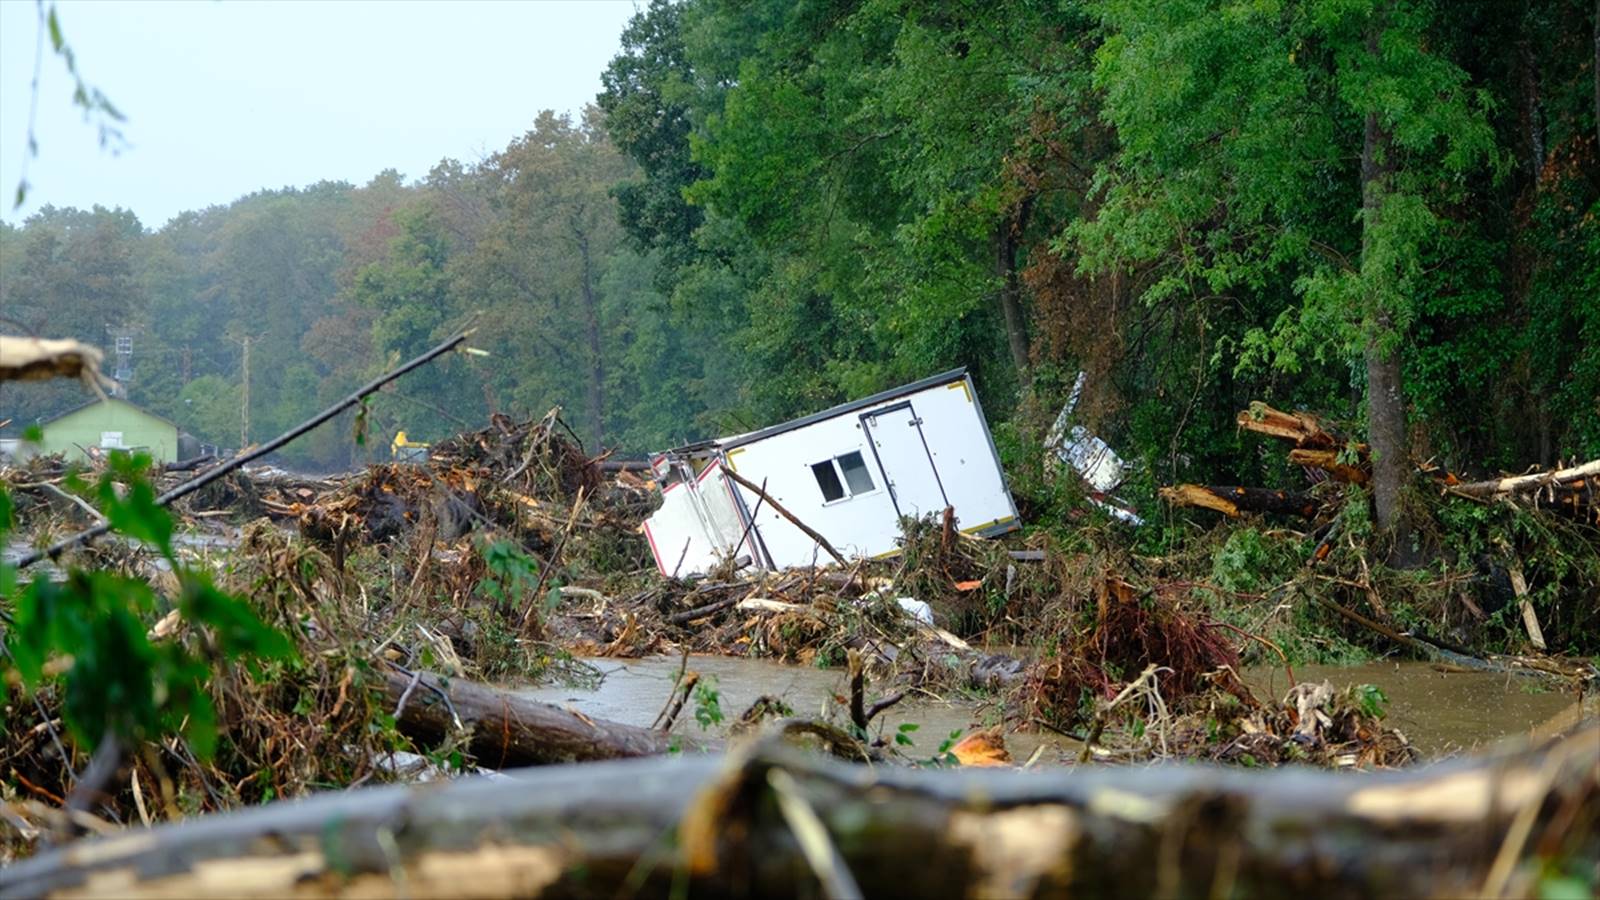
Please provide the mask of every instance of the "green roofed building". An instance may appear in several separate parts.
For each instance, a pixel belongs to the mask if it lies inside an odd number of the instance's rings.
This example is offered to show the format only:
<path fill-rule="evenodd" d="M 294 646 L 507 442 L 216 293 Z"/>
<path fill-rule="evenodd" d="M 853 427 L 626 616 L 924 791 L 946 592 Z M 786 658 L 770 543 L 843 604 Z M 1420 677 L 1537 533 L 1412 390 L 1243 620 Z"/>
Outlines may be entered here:
<path fill-rule="evenodd" d="M 106 398 L 91 402 L 41 422 L 42 438 L 37 451 L 45 454 L 64 453 L 68 459 L 83 458 L 90 449 L 100 452 L 119 450 L 147 453 L 157 464 L 177 461 L 179 452 L 179 429 L 174 423 L 120 398 Z"/>

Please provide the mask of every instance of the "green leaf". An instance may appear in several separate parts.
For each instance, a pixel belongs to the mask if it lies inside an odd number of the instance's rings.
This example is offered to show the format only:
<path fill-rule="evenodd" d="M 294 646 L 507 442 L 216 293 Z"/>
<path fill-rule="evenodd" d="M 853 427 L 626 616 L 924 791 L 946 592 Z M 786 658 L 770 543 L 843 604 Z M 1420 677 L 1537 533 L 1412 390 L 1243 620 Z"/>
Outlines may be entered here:
<path fill-rule="evenodd" d="M 47 16 L 47 24 L 53 50 L 58 53 L 63 49 L 64 39 L 56 7 L 52 3 Z"/>
<path fill-rule="evenodd" d="M 1538 895 L 1541 900 L 1588 900 L 1594 896 L 1592 887 L 1581 878 L 1568 875 L 1543 876 L 1538 885 Z"/>
<path fill-rule="evenodd" d="M 185 573 L 182 578 L 182 591 L 180 606 L 183 617 L 191 623 L 211 628 L 216 635 L 219 646 L 227 658 L 240 658 L 289 660 L 295 657 L 294 648 L 282 633 L 265 625 L 244 602 L 215 588 L 203 574 Z"/>
<path fill-rule="evenodd" d="M 171 541 L 173 522 L 166 510 L 157 505 L 154 489 L 144 475 L 150 464 L 150 457 L 146 454 L 111 453 L 107 469 L 97 486 L 101 507 L 112 529 L 152 545 L 169 561 L 173 560 Z M 126 490 L 119 496 L 117 481 L 122 481 Z"/>
<path fill-rule="evenodd" d="M 215 755 L 218 729 L 215 710 L 210 698 L 203 690 L 197 690 L 190 696 L 187 711 L 187 719 L 184 729 L 184 736 L 195 756 L 202 761 L 208 761 Z"/>

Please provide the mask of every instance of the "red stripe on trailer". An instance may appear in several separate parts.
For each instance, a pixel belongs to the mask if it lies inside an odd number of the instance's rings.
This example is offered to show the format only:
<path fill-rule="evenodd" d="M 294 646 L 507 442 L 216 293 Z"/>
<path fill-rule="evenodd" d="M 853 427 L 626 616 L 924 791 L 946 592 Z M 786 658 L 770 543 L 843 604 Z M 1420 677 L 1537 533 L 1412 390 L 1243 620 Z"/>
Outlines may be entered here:
<path fill-rule="evenodd" d="M 657 562 L 658 570 L 663 577 L 669 577 L 664 567 L 663 561 L 661 557 L 649 525 L 647 521 L 643 523 L 643 529 L 652 550 L 653 556 Z"/>

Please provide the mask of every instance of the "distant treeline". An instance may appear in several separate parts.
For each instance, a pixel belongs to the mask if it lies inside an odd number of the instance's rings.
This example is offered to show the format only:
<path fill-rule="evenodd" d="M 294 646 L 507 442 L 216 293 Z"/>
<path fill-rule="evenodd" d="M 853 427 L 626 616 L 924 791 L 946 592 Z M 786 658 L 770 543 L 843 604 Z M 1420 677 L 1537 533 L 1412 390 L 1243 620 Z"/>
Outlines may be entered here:
<path fill-rule="evenodd" d="M 126 211 L 43 209 L 18 228 L 0 227 L 0 269 L 8 329 L 85 339 L 107 349 L 109 372 L 118 335 L 132 341 L 129 399 L 226 448 L 242 441 L 246 343 L 249 347 L 249 441 L 263 441 L 304 419 L 385 368 L 422 351 L 475 316 L 475 344 L 490 356 L 459 356 L 416 373 L 373 401 L 360 423 L 353 415 L 283 451 L 290 464 L 332 468 L 384 454 L 396 429 L 424 442 L 483 425 L 490 412 L 537 416 L 558 403 L 586 442 L 641 450 L 695 437 L 708 402 L 690 383 L 708 349 L 688 338 L 653 287 L 655 263 L 625 245 L 610 191 L 633 167 L 610 145 L 594 110 L 581 122 L 547 113 L 504 149 L 475 167 L 447 160 L 413 183 L 388 170 L 361 187 L 335 182 L 254 194 L 227 205 L 182 214 L 153 232 Z M 76 385 L 24 386 L 0 390 L 0 417 L 14 417 L 12 431 L 85 399 Z M 351 439 L 357 427 L 364 431 L 364 447 Z"/>
<path fill-rule="evenodd" d="M 1236 431 L 1232 413 L 1254 399 L 1342 416 L 1386 459 L 1434 456 L 1453 468 L 1516 467 L 1600 453 L 1600 79 L 1594 3 L 1586 0 L 1449 4 L 1411 0 L 1285 0 L 1267 3 L 1019 0 L 944 3 L 657 0 L 631 21 L 595 106 L 576 121 L 550 114 L 481 165 L 445 161 L 415 181 L 387 171 L 360 188 L 340 183 L 260 193 L 146 230 L 128 212 L 44 209 L 19 228 L 0 227 L 0 286 L 6 318 L 40 332 L 106 342 L 121 328 L 134 337 L 132 398 L 213 442 L 239 443 L 244 345 L 250 341 L 250 438 L 264 439 L 477 314 L 482 358 L 461 358 L 411 377 L 371 406 L 369 448 L 401 428 L 426 441 L 494 412 L 536 413 L 559 402 L 585 442 L 636 451 L 767 423 L 961 364 L 973 369 L 1003 444 L 1027 422 L 1049 418 L 1080 369 L 1091 375 L 1081 412 L 1147 479 L 1260 483 L 1287 473 Z M 69 387 L 0 391 L 0 414 L 23 424 L 75 400 Z M 362 457 L 346 429 L 321 434 L 289 455 L 299 465 L 340 466 Z"/>

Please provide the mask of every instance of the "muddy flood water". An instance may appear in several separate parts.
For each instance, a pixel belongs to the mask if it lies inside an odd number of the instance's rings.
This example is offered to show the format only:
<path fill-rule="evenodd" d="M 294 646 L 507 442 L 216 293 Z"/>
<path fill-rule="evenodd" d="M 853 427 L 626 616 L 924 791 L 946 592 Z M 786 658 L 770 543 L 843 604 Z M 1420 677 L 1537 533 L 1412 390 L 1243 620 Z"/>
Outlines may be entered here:
<path fill-rule="evenodd" d="M 1331 680 L 1337 688 L 1363 683 L 1376 685 L 1389 697 L 1389 723 L 1401 730 L 1429 759 L 1480 748 L 1509 737 L 1553 733 L 1576 721 L 1580 714 L 1574 695 L 1550 689 L 1543 681 L 1521 676 L 1482 672 L 1443 672 L 1424 662 L 1373 662 L 1356 666 L 1296 666 L 1295 677 L 1301 681 Z M 769 661 L 715 656 L 691 656 L 688 665 L 704 679 L 713 678 L 721 714 L 730 722 L 762 695 L 776 696 L 801 716 L 819 716 L 849 691 L 843 670 L 791 666 Z M 661 656 L 635 660 L 587 659 L 604 676 L 596 688 L 548 685 L 519 690 L 525 697 L 571 707 L 589 716 L 649 727 L 671 692 L 680 658 Z M 873 722 L 888 736 L 905 723 L 918 725 L 906 754 L 914 758 L 934 756 L 941 742 L 952 734 L 996 724 L 1005 712 L 997 700 L 954 693 L 947 696 L 914 693 Z M 1069 738 L 1037 728 L 1015 733 L 1008 728 L 1005 741 L 1019 764 L 1041 748 L 1038 764 L 1058 764 L 1074 760 L 1081 745 Z M 1283 668 L 1247 668 L 1245 679 L 1261 697 L 1282 695 L 1289 685 Z M 686 734 L 700 733 L 692 701 L 680 714 L 673 731 Z M 1591 699 L 1582 712 L 1591 716 L 1599 712 Z M 878 694 L 869 688 L 869 704 Z"/>

